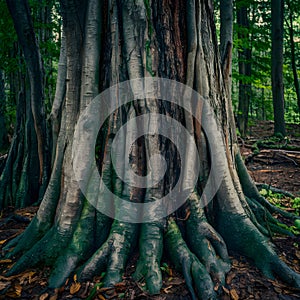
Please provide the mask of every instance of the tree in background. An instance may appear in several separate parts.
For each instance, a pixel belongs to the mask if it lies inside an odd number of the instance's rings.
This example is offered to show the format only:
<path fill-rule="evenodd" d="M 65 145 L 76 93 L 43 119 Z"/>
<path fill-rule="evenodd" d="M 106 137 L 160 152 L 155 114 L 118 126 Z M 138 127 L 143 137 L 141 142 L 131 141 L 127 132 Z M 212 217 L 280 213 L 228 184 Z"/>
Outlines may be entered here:
<path fill-rule="evenodd" d="M 295 11 L 299 11 L 299 1 L 287 1 L 288 15 L 286 19 L 286 22 L 288 30 L 290 46 L 290 50 L 292 70 L 293 74 L 294 84 L 297 100 L 299 113 L 300 113 L 300 88 L 298 74 L 297 62 L 295 61 L 297 60 L 296 55 L 296 50 L 294 28 L 294 15 Z"/>
<path fill-rule="evenodd" d="M 272 53 L 271 57 L 272 65 L 272 92 L 273 98 L 274 120 L 274 133 L 277 134 L 286 135 L 284 113 L 284 97 L 283 74 L 283 45 L 284 25 L 283 27 L 284 19 L 284 4 L 283 0 L 271 0 L 271 18 L 272 28 L 271 32 L 272 36 Z"/>
<path fill-rule="evenodd" d="M 237 122 L 237 126 L 241 135 L 244 136 L 247 134 L 248 124 L 249 109 L 251 98 L 251 93 L 252 89 L 251 85 L 252 65 L 252 54 L 250 33 L 249 16 L 249 11 L 251 2 L 246 2 L 243 0 L 236 2 L 238 33 L 238 39 L 242 42 L 238 47 L 238 54 L 239 76 L 239 98 L 238 105 Z"/>
<path fill-rule="evenodd" d="M 212 4 L 210 0 L 136 1 L 60 0 L 65 44 L 61 46 L 66 55 L 66 66 L 62 54 L 57 88 L 61 91 L 57 97 L 61 109 L 55 155 L 50 181 L 38 211 L 28 228 L 5 248 L 9 257 L 18 256 L 18 261 L 6 275 L 11 275 L 44 263 L 53 266 L 49 281 L 49 287 L 54 288 L 64 285 L 67 278 L 76 273 L 78 280 L 86 280 L 105 271 L 104 285 L 112 285 L 121 281 L 127 262 L 135 247 L 140 251 L 134 277 L 137 281 L 143 279 L 150 294 L 159 293 L 162 283 L 160 264 L 163 251 L 168 254 L 177 269 L 183 273 L 192 299 L 215 299 L 225 283 L 225 275 L 230 267 L 227 249 L 233 250 L 252 259 L 265 274 L 272 278 L 277 276 L 292 286 L 300 288 L 300 276 L 279 259 L 270 241 L 270 228 L 275 232 L 283 232 L 277 220 L 272 217 L 271 212 L 276 212 L 290 218 L 294 217 L 269 204 L 258 192 L 246 169 L 239 152 L 233 116 L 219 56 Z M 93 102 L 94 97 L 114 85 L 129 81 L 127 98 L 143 90 L 143 86 L 150 80 L 135 81 L 148 76 L 152 81 L 162 77 L 186 84 L 183 89 L 170 90 L 171 95 L 188 95 L 191 87 L 212 107 L 193 105 L 193 96 L 180 105 L 145 96 L 138 100 L 128 102 L 117 110 L 115 105 L 118 100 L 118 90 L 112 90 L 110 101 L 104 103 L 100 110 L 86 110 Z M 85 163 L 86 155 L 95 154 L 95 142 L 76 143 L 78 117 L 83 116 L 83 137 L 90 138 L 95 124 L 107 106 L 111 113 L 100 130 L 97 152 L 97 164 L 104 183 L 114 195 L 123 198 L 122 207 L 113 201 L 113 219 L 99 211 L 88 201 L 79 185 L 90 178 L 90 169 Z M 133 203 L 149 206 L 169 193 L 178 182 L 182 191 L 192 176 L 198 177 L 195 165 L 199 165 L 199 180 L 193 187 L 185 204 L 175 212 L 163 216 L 159 210 L 127 211 Z M 153 129 L 164 128 L 159 120 L 146 122 L 145 129 L 148 133 L 132 142 L 126 155 L 124 149 L 128 149 L 130 137 L 141 130 L 135 123 L 136 119 L 149 115 L 163 115 L 185 126 L 190 138 L 182 137 L 181 132 L 173 133 L 174 143 L 161 134 L 153 134 Z M 161 167 L 160 161 L 149 159 L 158 155 L 165 157 L 166 165 L 165 175 L 151 188 L 135 186 L 135 177 L 159 174 Z M 218 191 L 209 204 L 201 199 L 201 193 L 206 190 L 211 173 L 222 177 Z M 119 173 L 114 169 L 110 153 L 121 126 L 126 123 L 134 124 L 121 137 L 115 148 Z M 121 217 L 127 213 L 153 217 L 141 223 L 126 221 Z M 101 205 L 111 201 L 110 193 L 98 193 L 97 203 Z M 184 151 L 187 155 L 179 157 L 176 145 L 184 145 Z M 203 122 L 209 120 L 208 126 L 202 131 L 199 122 L 201 115 Z M 197 164 L 193 143 L 201 154 Z M 76 164 L 75 171 L 81 174 L 82 181 L 78 181 L 73 168 Z M 103 190 L 98 181 L 90 186 Z M 127 159 L 133 172 L 124 166 Z M 185 180 L 177 180 L 180 173 L 185 175 Z M 125 174 L 127 181 L 122 181 L 119 174 Z M 169 130 L 173 129 L 176 123 L 170 123 Z"/>
<path fill-rule="evenodd" d="M 46 114 L 52 101 L 51 88 L 55 80 L 52 62 L 56 60 L 55 45 L 51 36 L 55 34 L 55 22 L 51 25 L 54 1 L 48 0 L 43 2 L 31 1 L 32 7 L 28 6 L 27 2 L 23 2 L 16 7 L 15 1 L 7 1 L 14 22 L 8 17 L 9 13 L 6 5 L 2 2 L 1 31 L 5 44 L 1 50 L 1 63 L 4 69 L 4 78 L 9 89 L 6 96 L 7 100 L 3 107 L 7 115 L 16 116 L 7 120 L 9 125 L 15 127 L 11 145 L 0 180 L 0 207 L 11 205 L 15 207 L 23 207 L 38 202 L 43 196 L 48 182 L 50 163 L 50 152 L 49 148 L 51 141 L 48 136 L 46 126 Z M 15 33 L 10 31 L 14 23 L 19 40 L 15 39 Z M 45 62 L 45 68 L 40 53 L 41 51 Z"/>
<path fill-rule="evenodd" d="M 3 70 L 0 69 L 0 151 L 1 151 L 5 150 L 8 146 L 8 135 L 7 128 L 5 122 L 5 86 Z"/>
<path fill-rule="evenodd" d="M 225 81 L 227 82 L 228 90 L 228 95 L 231 95 L 232 69 L 232 58 L 233 36 L 233 0 L 225 0 L 220 2 L 220 47 L 221 63 L 223 71 Z"/>

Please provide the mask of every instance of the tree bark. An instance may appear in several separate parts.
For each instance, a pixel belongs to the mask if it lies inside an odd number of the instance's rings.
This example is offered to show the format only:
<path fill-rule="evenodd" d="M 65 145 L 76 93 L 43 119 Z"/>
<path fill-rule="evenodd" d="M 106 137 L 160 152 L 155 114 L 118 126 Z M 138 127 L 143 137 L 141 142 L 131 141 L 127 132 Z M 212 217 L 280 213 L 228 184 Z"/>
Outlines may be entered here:
<path fill-rule="evenodd" d="M 227 0 L 225 1 L 220 1 L 220 24 L 221 22 L 220 29 L 220 47 L 221 63 L 223 68 L 223 72 L 225 77 L 225 80 L 231 82 L 232 56 L 233 34 L 233 0 Z M 231 91 L 231 88 L 228 90 Z"/>
<path fill-rule="evenodd" d="M 247 134 L 248 122 L 249 111 L 249 107 L 251 99 L 251 83 L 250 79 L 252 71 L 251 57 L 252 55 L 251 45 L 245 43 L 251 43 L 251 40 L 249 31 L 250 29 L 249 24 L 248 7 L 242 2 L 237 1 L 237 22 L 239 26 L 238 37 L 242 42 L 241 48 L 238 53 L 239 64 L 239 76 L 241 77 L 239 81 L 239 98 L 238 111 L 237 122 L 240 133 L 243 137 Z"/>
<path fill-rule="evenodd" d="M 5 89 L 4 74 L 2 70 L 0 68 L 0 150 L 1 152 L 7 148 L 8 144 L 8 134 L 6 126 L 5 117 L 5 106 L 6 108 L 5 101 L 6 103 Z M 0 173 L 1 175 L 1 171 Z"/>
<path fill-rule="evenodd" d="M 14 23 L 15 29 L 18 36 L 18 40 L 23 51 L 29 76 L 31 92 L 31 106 L 38 146 L 38 152 L 40 172 L 39 181 L 42 186 L 44 180 L 44 185 L 47 183 L 49 163 L 49 156 L 48 143 L 46 135 L 46 127 L 44 101 L 44 94 L 43 89 L 44 85 L 43 78 L 43 68 L 39 48 L 34 31 L 29 8 L 28 1 L 23 1 L 18 3 L 14 0 L 7 0 L 7 4 Z"/>
<path fill-rule="evenodd" d="M 183 273 L 192 299 L 215 299 L 225 283 L 225 277 L 230 267 L 227 247 L 253 259 L 258 267 L 269 277 L 278 276 L 293 286 L 300 287 L 300 275 L 291 270 L 278 258 L 269 240 L 268 224 L 278 231 L 278 221 L 265 212 L 275 209 L 260 196 L 249 176 L 239 153 L 232 115 L 218 53 L 218 46 L 214 24 L 212 3 L 206 0 L 144 1 L 90 1 L 60 0 L 66 39 L 67 73 L 66 96 L 63 103 L 61 123 L 53 169 L 48 187 L 37 214 L 24 233 L 5 247 L 8 257 L 19 256 L 18 260 L 6 275 L 11 275 L 44 263 L 53 266 L 48 287 L 54 288 L 64 285 L 67 279 L 75 272 L 79 281 L 87 280 L 105 271 L 104 284 L 109 287 L 121 281 L 127 262 L 133 251 L 140 251 L 134 276 L 136 280 L 144 279 L 149 294 L 158 294 L 162 285 L 160 263 L 163 252 L 168 254 L 177 269 Z M 192 188 L 184 205 L 174 212 L 162 214 L 175 200 L 157 209 L 146 209 L 170 193 L 179 181 L 180 191 L 188 187 L 192 177 L 198 173 L 195 169 L 196 153 L 194 143 L 201 153 L 199 160 L 199 181 Z M 154 97 L 149 90 L 162 90 L 160 78 L 186 83 L 176 90 L 172 84 L 167 93 L 174 98 L 179 97 L 178 103 L 169 102 L 158 96 Z M 215 173 L 214 181 L 224 173 L 224 178 L 216 195 L 210 203 L 200 197 L 202 191 L 213 188 L 209 173 Z M 93 168 L 86 158 L 95 156 L 95 145 L 99 147 L 97 155 L 97 167 L 102 180 L 92 181 Z M 110 99 L 94 110 L 94 96 L 99 92 L 109 92 Z M 186 99 L 192 86 L 209 104 L 201 106 L 190 97 Z M 109 112 L 101 129 L 97 128 L 98 144 L 91 139 L 95 133 L 93 129 L 107 108 Z M 95 198 L 92 202 L 82 185 L 90 180 Z M 172 133 L 168 139 L 159 130 L 167 127 Z M 134 179 L 138 175 L 147 182 L 146 188 Z M 128 100 L 122 107 L 116 106 L 124 95 Z M 169 126 L 164 126 L 157 115 L 166 117 Z M 186 128 L 187 136 L 177 127 L 177 123 Z M 149 89 L 145 95 L 139 94 L 148 83 Z M 158 154 L 165 157 L 164 163 L 154 158 Z M 163 177 L 159 177 L 162 164 L 166 166 Z M 127 88 L 125 95 L 114 84 Z M 138 123 L 139 118 L 148 116 L 147 122 Z M 80 143 L 77 136 L 86 138 L 88 142 Z M 119 196 L 123 202 L 112 201 Z M 138 204 L 144 205 L 142 210 L 136 208 Z M 98 210 L 103 205 L 108 211 Z M 178 145 L 184 145 L 182 154 Z M 151 216 L 142 223 L 144 216 Z M 126 131 L 120 135 L 121 127 Z M 141 133 L 141 137 L 135 138 L 137 133 Z M 262 211 L 267 219 L 261 217 Z M 127 209 L 134 203 L 133 209 Z"/>
<path fill-rule="evenodd" d="M 297 98 L 298 107 L 299 113 L 300 111 L 300 88 L 298 75 L 296 61 L 296 50 L 294 38 L 294 30 L 293 23 L 294 19 L 293 14 L 293 8 L 290 2 L 288 1 L 287 0 L 288 8 L 289 8 L 288 25 L 290 43 L 291 53 L 291 61 L 293 73 L 293 75 L 295 90 Z"/>
<path fill-rule="evenodd" d="M 284 2 L 281 0 L 272 0 L 271 3 L 272 40 L 272 53 L 271 57 L 272 65 L 271 69 L 272 77 L 272 91 L 273 99 L 274 121 L 274 134 L 280 134 L 284 137 L 286 135 L 284 113 L 284 96 L 283 73 L 283 35 L 284 29 L 283 25 L 284 11 Z"/>

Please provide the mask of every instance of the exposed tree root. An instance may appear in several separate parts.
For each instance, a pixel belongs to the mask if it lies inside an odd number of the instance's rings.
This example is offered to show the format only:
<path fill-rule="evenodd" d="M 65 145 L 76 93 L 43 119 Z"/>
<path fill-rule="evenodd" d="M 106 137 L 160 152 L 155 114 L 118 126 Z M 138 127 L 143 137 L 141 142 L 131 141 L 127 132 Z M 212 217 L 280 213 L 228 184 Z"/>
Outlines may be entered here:
<path fill-rule="evenodd" d="M 277 213 L 289 219 L 296 220 L 294 219 L 299 219 L 300 217 L 293 214 L 285 211 L 273 205 L 268 201 L 261 195 L 260 194 L 254 182 L 250 176 L 248 172 L 241 156 L 239 150 L 235 157 L 235 161 L 237 169 L 237 171 L 245 196 L 251 199 L 255 199 L 255 201 L 259 203 L 268 210 L 271 214 L 273 213 Z"/>
<path fill-rule="evenodd" d="M 163 237 L 164 225 L 165 221 L 163 219 L 161 222 L 151 223 L 146 223 L 141 225 L 140 237 L 139 242 L 139 251 L 140 255 L 134 276 L 133 276 L 135 280 L 139 281 L 144 279 L 148 290 L 150 294 L 158 294 L 162 286 L 162 276 L 160 268 L 160 263 L 163 251 Z"/>
<path fill-rule="evenodd" d="M 138 228 L 136 224 L 125 223 L 115 220 L 112 225 L 109 236 L 103 244 L 82 267 L 78 273 L 78 278 L 81 280 L 91 279 L 95 275 L 99 275 L 106 270 L 104 281 L 104 286 L 110 286 L 122 281 L 122 279 L 128 258 L 136 242 L 137 236 L 137 230 Z"/>
<path fill-rule="evenodd" d="M 186 223 L 188 244 L 192 252 L 197 256 L 211 276 L 214 283 L 220 286 L 225 284 L 225 275 L 230 269 L 230 264 L 226 245 L 223 239 L 213 228 L 207 221 L 206 217 L 203 210 L 200 206 L 200 198 L 195 192 L 189 199 L 191 213 Z"/>
<path fill-rule="evenodd" d="M 197 299 L 197 295 L 201 299 L 216 299 L 216 294 L 214 290 L 214 284 L 208 272 L 203 264 L 199 260 L 196 255 L 191 252 L 182 237 L 179 229 L 175 221 L 171 218 L 169 219 L 167 231 L 165 236 L 166 242 L 166 249 L 173 263 L 178 270 L 183 273 L 186 281 L 187 286 L 193 299 Z"/>
<path fill-rule="evenodd" d="M 300 288 L 300 275 L 288 267 L 285 263 L 281 261 L 274 249 L 272 244 L 267 237 L 262 234 L 247 217 L 240 214 L 231 214 L 224 217 L 222 212 L 218 218 L 218 228 L 225 241 L 228 248 L 253 260 L 256 266 L 268 277 L 272 279 L 279 278 L 295 288 Z"/>
<path fill-rule="evenodd" d="M 86 201 L 84 206 L 80 220 L 76 229 L 74 233 L 71 241 L 68 246 L 63 253 L 59 256 L 54 265 L 53 270 L 49 279 L 49 288 L 55 288 L 63 285 L 66 280 L 75 269 L 92 255 L 96 243 L 95 238 L 91 237 L 95 223 L 95 215 L 96 215 L 94 207 L 92 206 Z M 106 216 L 100 215 L 98 218 L 97 222 L 101 224 L 102 228 L 101 235 L 97 235 L 97 242 L 101 245 L 105 240 L 109 232 L 110 223 Z"/>
<path fill-rule="evenodd" d="M 294 235 L 289 231 L 283 228 L 282 224 L 274 217 L 271 214 L 267 209 L 267 208 L 254 199 L 250 199 L 246 196 L 247 202 L 251 208 L 258 222 L 268 230 L 269 236 L 271 236 L 275 233 L 282 234 L 290 236 Z"/>

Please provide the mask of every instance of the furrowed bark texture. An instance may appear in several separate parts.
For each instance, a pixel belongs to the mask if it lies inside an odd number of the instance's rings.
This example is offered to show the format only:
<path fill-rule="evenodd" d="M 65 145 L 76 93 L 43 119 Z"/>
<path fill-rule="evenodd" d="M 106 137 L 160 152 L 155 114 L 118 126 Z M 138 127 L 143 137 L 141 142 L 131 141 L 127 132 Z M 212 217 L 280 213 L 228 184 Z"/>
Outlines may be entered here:
<path fill-rule="evenodd" d="M 277 276 L 296 287 L 300 286 L 300 276 L 285 265 L 275 253 L 268 237 L 267 225 L 259 220 L 260 212 L 274 208 L 261 199 L 255 186 L 247 175 L 239 153 L 231 108 L 227 95 L 226 80 L 220 62 L 211 2 L 206 0 L 163 0 L 129 1 L 107 0 L 100 3 L 96 0 L 85 1 L 61 0 L 61 5 L 66 43 L 66 95 L 62 107 L 60 127 L 51 178 L 45 195 L 37 214 L 25 232 L 6 246 L 9 257 L 18 256 L 18 261 L 6 275 L 11 275 L 42 263 L 54 265 L 49 280 L 49 288 L 61 287 L 75 273 L 80 281 L 89 280 L 94 276 L 106 272 L 103 282 L 107 287 L 121 281 L 128 260 L 133 251 L 139 251 L 139 257 L 133 278 L 144 281 L 149 294 L 159 294 L 162 284 L 162 278 L 160 266 L 163 252 L 167 253 L 177 269 L 184 275 L 192 299 L 215 299 L 221 294 L 226 274 L 230 268 L 228 248 L 250 257 L 265 274 L 271 277 Z M 73 161 L 72 151 L 73 133 L 78 117 L 92 101 L 96 94 L 117 83 L 147 76 L 173 79 L 186 84 L 197 91 L 212 106 L 211 111 L 200 106 L 192 107 L 196 116 L 201 115 L 207 120 L 215 120 L 202 132 L 199 122 L 182 107 L 190 108 L 192 102 L 179 105 L 158 99 L 146 98 L 129 102 L 111 113 L 99 131 L 96 154 L 97 166 L 105 184 L 116 195 L 124 199 L 122 206 L 115 204 L 110 207 L 116 219 L 110 218 L 95 209 L 82 194 L 72 169 Z M 194 139 L 200 153 L 200 171 L 198 183 L 184 205 L 169 216 L 156 218 L 158 211 L 153 211 L 153 219 L 146 223 L 119 221 L 121 216 L 129 201 L 147 204 L 162 198 L 175 186 L 181 172 L 188 174 L 193 172 L 195 156 L 190 140 L 182 136 L 181 132 L 173 133 L 172 140 L 154 133 L 161 125 L 158 121 L 138 124 L 135 118 L 148 114 L 166 115 L 181 123 Z M 213 200 L 204 207 L 201 195 L 206 186 L 213 161 L 224 173 L 223 182 Z M 161 171 L 160 163 L 150 158 L 157 154 L 164 156 L 166 164 L 166 175 L 151 188 L 142 188 L 134 185 L 135 173 L 150 181 Z M 121 126 L 128 122 L 133 124 L 119 139 L 115 150 L 117 173 L 110 155 L 114 140 Z M 94 143 L 80 144 L 76 150 L 81 153 L 95 153 Z M 85 127 L 87 136 L 99 115 L 91 113 Z M 183 143 L 187 154 L 183 162 L 176 148 L 177 143 Z M 111 196 L 105 192 L 98 194 L 97 202 L 111 202 Z M 145 129 L 151 132 L 132 142 L 131 137 Z M 127 158 L 124 150 L 130 141 L 130 167 L 124 163 Z M 133 94 L 141 88 L 131 80 L 129 92 Z M 84 164 L 79 162 L 78 167 L 81 174 L 90 175 Z M 96 186 L 94 190 L 103 191 L 103 185 Z M 214 148 L 214 158 L 210 153 Z"/>

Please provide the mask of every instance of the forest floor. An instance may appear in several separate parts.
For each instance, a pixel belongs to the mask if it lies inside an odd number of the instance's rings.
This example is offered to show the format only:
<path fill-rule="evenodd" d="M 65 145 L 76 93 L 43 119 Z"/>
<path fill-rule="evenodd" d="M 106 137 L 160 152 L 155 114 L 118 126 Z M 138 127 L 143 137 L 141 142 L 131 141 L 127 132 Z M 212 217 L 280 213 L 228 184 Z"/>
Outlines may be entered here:
<path fill-rule="evenodd" d="M 3 274 L 15 261 L 0 259 L 0 299 L 6 300 L 13 299 L 37 299 L 42 300 L 75 299 L 147 299 L 164 300 L 176 299 L 186 300 L 190 299 L 184 280 L 177 272 L 173 270 L 167 259 L 164 259 L 163 270 L 164 283 L 160 295 L 150 296 L 143 291 L 143 282 L 135 283 L 131 278 L 137 258 L 136 254 L 128 264 L 124 281 L 111 289 L 101 288 L 101 277 L 94 278 L 93 282 L 78 283 L 75 278 L 71 278 L 64 287 L 51 293 L 46 290 L 47 284 L 47 277 L 50 271 L 47 267 L 29 270 L 17 276 L 6 278 Z M 273 202 L 287 210 L 299 214 L 300 210 L 300 198 L 298 202 L 286 196 L 281 196 L 273 192 L 269 192 L 266 187 L 270 186 L 290 192 L 296 196 L 300 197 L 300 125 L 288 125 L 288 139 L 282 140 L 270 137 L 273 131 L 273 124 L 269 122 L 256 122 L 255 126 L 251 126 L 249 137 L 240 140 L 242 154 L 246 160 L 247 167 L 256 183 L 265 184 L 263 192 L 270 196 Z M 268 279 L 244 257 L 239 256 L 231 252 L 232 268 L 227 276 L 226 283 L 219 298 L 224 300 L 253 299 L 273 300 L 280 299 L 285 300 L 300 299 L 300 291 L 287 286 L 280 281 Z M 0 251 L 7 241 L 21 233 L 26 227 L 29 221 L 34 215 L 37 210 L 36 206 L 15 211 L 11 208 L 3 212 L 0 219 Z M 300 273 L 300 234 L 292 237 L 280 236 L 274 236 L 273 240 L 279 255 L 287 264 Z"/>

